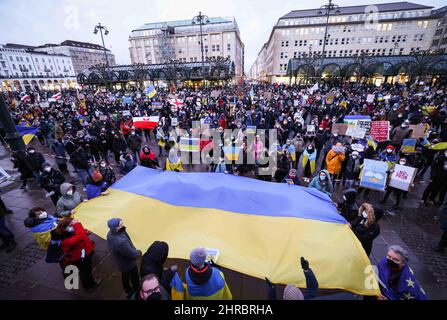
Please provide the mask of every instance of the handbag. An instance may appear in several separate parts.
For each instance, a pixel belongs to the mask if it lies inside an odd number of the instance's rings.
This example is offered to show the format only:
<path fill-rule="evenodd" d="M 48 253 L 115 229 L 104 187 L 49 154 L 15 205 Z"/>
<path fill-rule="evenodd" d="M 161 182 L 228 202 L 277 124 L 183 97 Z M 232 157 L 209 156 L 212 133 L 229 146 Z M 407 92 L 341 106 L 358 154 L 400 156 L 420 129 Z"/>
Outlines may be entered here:
<path fill-rule="evenodd" d="M 58 263 L 63 259 L 64 255 L 61 248 L 61 243 L 60 239 L 59 241 L 52 240 L 49 245 L 45 261 L 48 263 Z"/>

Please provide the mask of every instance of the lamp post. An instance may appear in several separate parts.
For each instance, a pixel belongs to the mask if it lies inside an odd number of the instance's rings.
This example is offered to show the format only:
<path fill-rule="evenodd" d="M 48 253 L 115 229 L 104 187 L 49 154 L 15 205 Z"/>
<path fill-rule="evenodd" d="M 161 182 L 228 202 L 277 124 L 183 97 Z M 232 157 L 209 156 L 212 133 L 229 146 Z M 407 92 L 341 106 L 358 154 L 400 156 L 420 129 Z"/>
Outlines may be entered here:
<path fill-rule="evenodd" d="M 109 70 L 109 66 L 107 54 L 107 49 L 106 49 L 104 40 L 103 31 L 104 29 L 104 35 L 108 35 L 109 33 L 109 32 L 106 26 L 102 25 L 100 24 L 102 23 L 97 23 L 99 24 L 95 26 L 94 30 L 94 34 L 97 34 L 99 29 L 101 35 L 102 45 L 103 47 L 106 64 L 106 74 L 108 74 Z M 106 76 L 106 85 L 108 88 L 108 83 L 107 78 Z"/>
<path fill-rule="evenodd" d="M 192 21 L 192 25 L 194 25 L 199 24 L 200 30 L 200 36 L 201 54 L 202 72 L 204 72 L 204 61 L 205 63 L 204 57 L 204 53 L 203 34 L 203 25 L 210 23 L 208 16 L 204 15 L 203 16 L 201 12 L 199 12 L 199 15 L 194 17 Z"/>
<path fill-rule="evenodd" d="M 329 0 L 329 3 L 320 7 L 320 10 L 316 13 L 323 16 L 323 13 L 326 17 L 325 32 L 323 41 L 323 45 L 321 58 L 320 63 L 320 75 L 318 81 L 319 85 L 322 77 L 322 72 L 323 64 L 325 56 L 325 51 L 327 38 L 329 19 L 331 15 L 332 12 L 335 11 L 335 14 L 339 14 L 341 11 L 339 10 L 339 6 L 333 3 L 332 4 L 332 0 Z"/>
<path fill-rule="evenodd" d="M 14 123 L 11 117 L 11 115 L 8 109 L 5 101 L 2 95 L 0 93 L 0 121 L 6 133 L 5 138 L 6 142 L 10 145 L 12 151 L 19 151 L 23 154 L 26 148 L 23 140 L 21 136 L 17 131 Z"/>

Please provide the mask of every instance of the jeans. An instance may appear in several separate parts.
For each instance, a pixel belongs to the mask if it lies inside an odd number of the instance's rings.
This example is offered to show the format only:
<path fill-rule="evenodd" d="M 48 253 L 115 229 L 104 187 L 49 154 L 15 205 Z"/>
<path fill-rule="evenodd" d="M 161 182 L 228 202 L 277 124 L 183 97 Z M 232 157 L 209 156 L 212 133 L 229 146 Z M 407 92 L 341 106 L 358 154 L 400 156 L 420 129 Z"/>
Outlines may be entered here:
<path fill-rule="evenodd" d="M 138 290 L 140 283 L 140 277 L 138 269 L 138 268 L 135 264 L 135 267 L 131 270 L 126 272 L 122 272 L 122 283 L 124 290 L 126 294 L 130 294 L 135 292 Z"/>
<path fill-rule="evenodd" d="M 6 225 L 6 221 L 5 216 L 4 214 L 0 214 L 0 239 L 5 243 L 3 244 L 7 245 L 11 244 L 15 242 L 15 239 L 13 234 Z"/>
<path fill-rule="evenodd" d="M 91 168 L 88 170 L 83 169 L 75 168 L 76 171 L 79 176 L 81 184 L 85 187 L 87 182 L 87 176 L 90 177 L 92 169 Z"/>

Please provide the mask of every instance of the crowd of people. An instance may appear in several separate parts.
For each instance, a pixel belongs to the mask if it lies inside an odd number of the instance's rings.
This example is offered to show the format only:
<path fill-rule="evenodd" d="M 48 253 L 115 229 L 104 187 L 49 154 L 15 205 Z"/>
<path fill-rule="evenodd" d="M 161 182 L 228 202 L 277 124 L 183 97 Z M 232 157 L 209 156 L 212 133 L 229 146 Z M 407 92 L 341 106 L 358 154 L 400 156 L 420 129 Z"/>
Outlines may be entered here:
<path fill-rule="evenodd" d="M 420 202 L 423 207 L 442 207 L 447 191 L 447 150 L 433 150 L 431 146 L 447 141 L 447 89 L 438 87 L 386 83 L 379 88 L 362 82 L 310 89 L 296 86 L 262 84 L 204 88 L 158 88 L 156 95 L 150 98 L 141 90 L 64 90 L 59 101 L 47 103 L 50 93 L 36 91 L 28 92 L 30 99 L 21 102 L 21 93 L 7 92 L 5 97 L 16 125 L 38 127 L 37 138 L 47 157 L 32 145 L 24 152 L 13 152 L 12 160 L 21 176 L 22 188 L 26 189 L 29 180 L 35 180 L 51 199 L 55 207 L 53 217 L 42 208 L 32 209 L 25 223 L 32 231 L 42 248 L 61 251 L 64 258 L 60 266 L 75 265 L 80 269 L 82 283 L 86 289 L 97 287 L 101 281 L 92 276 L 91 255 L 95 246 L 88 237 L 89 233 L 73 216 L 74 209 L 82 202 L 108 194 L 107 189 L 116 182 L 118 176 L 125 175 L 138 165 L 170 171 L 204 171 L 245 176 L 275 183 L 284 183 L 317 189 L 331 198 L 363 246 L 367 255 L 371 254 L 374 239 L 380 234 L 379 222 L 385 211 L 371 200 L 371 193 L 380 194 L 359 186 L 365 158 L 388 163 L 387 174 L 391 175 L 396 164 L 417 168 L 416 183 L 428 183 Z M 168 245 L 162 242 L 154 243 L 145 255 L 134 247 L 120 219 L 112 219 L 109 223 L 110 232 L 107 239 L 123 280 L 123 287 L 129 298 L 146 299 L 169 299 L 173 288 L 181 289 L 176 283 L 176 268 L 162 269 L 167 257 Z M 218 266 L 204 262 L 203 249 L 197 249 L 191 253 L 191 264 L 186 273 L 186 298 L 203 297 L 231 298 L 231 293 Z M 410 273 L 405 249 L 393 246 L 379 266 L 381 277 L 389 285 L 381 291 L 385 299 L 426 297 L 413 275 L 411 281 L 417 284 L 409 287 L 401 284 Z M 345 116 L 368 115 L 372 121 L 390 121 L 390 140 L 376 142 L 333 133 L 333 126 L 344 122 Z M 194 126 L 197 122 L 220 133 L 221 142 L 209 137 L 200 140 L 200 149 L 219 160 L 206 165 L 201 157 L 200 164 L 192 164 L 180 155 L 180 140 L 197 136 Z M 419 138 L 413 153 L 401 147 L 405 139 L 411 137 L 411 125 L 425 124 L 428 129 L 424 138 Z M 399 210 L 410 192 L 388 186 L 380 204 L 385 205 L 392 194 L 395 199 L 393 210 Z M 157 117 L 158 121 L 154 129 L 139 129 L 134 126 L 133 117 Z M 442 226 L 444 234 L 435 250 L 442 252 L 447 245 L 446 222 Z M 264 161 L 273 155 L 277 158 L 271 175 L 262 174 L 262 170 L 272 164 Z M 306 297 L 295 288 L 287 287 L 283 297 Z M 11 233 L 1 231 L 4 246 L 11 250 Z M 65 181 L 71 177 L 69 163 L 80 180 L 77 185 Z M 232 157 L 224 146 L 241 146 L 236 157 Z M 1 229 L 9 231 L 4 222 L 5 206 L 1 203 Z M 265 131 L 266 139 L 255 133 L 250 140 L 252 127 Z M 302 259 L 306 280 L 309 274 L 308 260 Z M 272 144 L 269 140 L 270 131 L 274 129 L 278 140 Z M 136 262 L 139 257 L 147 263 L 138 270 Z M 343 200 L 337 201 L 335 190 L 340 190 Z M 308 287 L 315 288 L 316 279 L 308 282 Z M 47 161 L 54 158 L 57 169 Z M 233 130 L 229 136 L 224 133 L 227 129 Z M 220 290 L 209 293 L 211 287 Z"/>

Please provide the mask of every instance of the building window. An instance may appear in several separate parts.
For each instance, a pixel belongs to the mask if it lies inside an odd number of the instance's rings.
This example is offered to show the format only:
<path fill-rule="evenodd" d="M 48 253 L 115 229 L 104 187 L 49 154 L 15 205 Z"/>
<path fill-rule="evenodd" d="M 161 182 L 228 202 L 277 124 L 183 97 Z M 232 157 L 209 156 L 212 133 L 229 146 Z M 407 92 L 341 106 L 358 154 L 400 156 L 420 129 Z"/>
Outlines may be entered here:
<path fill-rule="evenodd" d="M 16 70 L 16 67 L 14 63 L 13 66 L 13 70 Z"/>
<path fill-rule="evenodd" d="M 439 39 L 435 39 L 437 40 L 433 40 L 432 45 L 433 46 L 437 46 L 439 43 Z"/>
<path fill-rule="evenodd" d="M 230 51 L 231 49 L 231 44 L 227 44 L 227 50 Z"/>
<path fill-rule="evenodd" d="M 216 45 L 216 51 L 219 52 L 220 50 L 220 45 Z"/>
<path fill-rule="evenodd" d="M 447 37 L 445 37 L 444 39 L 443 37 L 441 44 L 446 44 L 447 42 Z"/>

